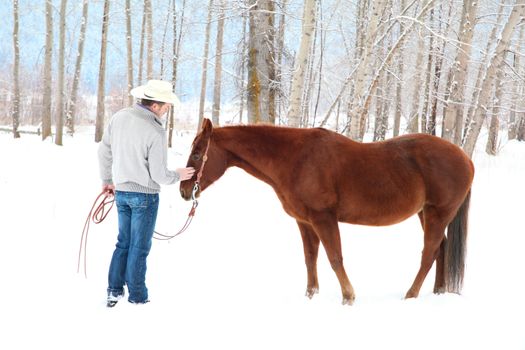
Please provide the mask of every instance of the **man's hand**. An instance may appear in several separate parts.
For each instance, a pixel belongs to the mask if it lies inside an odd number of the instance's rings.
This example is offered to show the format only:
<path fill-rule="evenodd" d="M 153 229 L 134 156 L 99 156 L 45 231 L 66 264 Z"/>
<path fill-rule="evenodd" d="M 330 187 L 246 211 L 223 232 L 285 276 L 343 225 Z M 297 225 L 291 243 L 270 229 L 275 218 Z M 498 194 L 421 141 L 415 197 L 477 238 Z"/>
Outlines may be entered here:
<path fill-rule="evenodd" d="M 182 181 L 188 180 L 192 178 L 195 172 L 195 170 L 193 167 L 190 167 L 186 168 L 182 168 L 176 169 L 176 171 L 179 175 L 179 180 Z"/>
<path fill-rule="evenodd" d="M 114 195 L 115 187 L 114 185 L 110 184 L 106 184 L 102 186 L 102 191 L 108 194 L 113 196 Z"/>

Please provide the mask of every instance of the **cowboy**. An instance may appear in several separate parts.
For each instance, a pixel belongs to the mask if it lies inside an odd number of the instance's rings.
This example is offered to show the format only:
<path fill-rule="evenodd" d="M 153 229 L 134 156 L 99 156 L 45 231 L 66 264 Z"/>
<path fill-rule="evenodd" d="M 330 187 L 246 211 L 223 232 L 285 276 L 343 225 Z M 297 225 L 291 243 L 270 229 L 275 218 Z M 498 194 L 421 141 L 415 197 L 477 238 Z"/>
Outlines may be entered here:
<path fill-rule="evenodd" d="M 148 290 L 145 283 L 148 256 L 151 246 L 159 203 L 160 185 L 169 185 L 192 178 L 195 172 L 194 168 L 179 168 L 174 171 L 167 169 L 167 139 L 163 119 L 170 107 L 179 105 L 178 97 L 173 93 L 172 83 L 160 80 L 151 80 L 145 85 L 131 89 L 131 95 L 138 99 L 138 103 L 131 107 L 123 109 L 114 114 L 107 126 L 98 150 L 100 173 L 104 191 L 114 195 L 118 210 L 118 221 L 119 231 L 116 245 L 109 268 L 107 295 L 107 307 L 113 307 L 125 294 L 124 285 L 127 285 L 129 303 L 144 304 L 148 302 Z"/>

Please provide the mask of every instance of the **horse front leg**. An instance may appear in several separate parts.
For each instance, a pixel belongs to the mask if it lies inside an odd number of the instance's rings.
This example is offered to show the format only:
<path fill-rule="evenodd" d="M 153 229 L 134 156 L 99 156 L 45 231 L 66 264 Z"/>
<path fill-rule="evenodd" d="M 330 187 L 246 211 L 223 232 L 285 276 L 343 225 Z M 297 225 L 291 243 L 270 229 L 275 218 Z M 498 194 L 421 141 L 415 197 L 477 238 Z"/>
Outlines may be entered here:
<path fill-rule="evenodd" d="M 313 296 L 319 292 L 319 287 L 317 271 L 317 261 L 320 242 L 319 238 L 313 229 L 310 225 L 302 222 L 297 221 L 302 238 L 305 258 L 305 262 L 307 269 L 307 283 L 306 296 L 311 299 Z"/>
<path fill-rule="evenodd" d="M 354 303 L 355 297 L 354 289 L 348 277 L 344 268 L 339 227 L 338 226 L 338 222 L 334 214 L 325 212 L 318 212 L 311 216 L 311 220 L 312 226 L 319 237 L 325 249 L 332 268 L 336 274 L 340 284 L 343 298 L 342 303 L 350 305 Z"/>

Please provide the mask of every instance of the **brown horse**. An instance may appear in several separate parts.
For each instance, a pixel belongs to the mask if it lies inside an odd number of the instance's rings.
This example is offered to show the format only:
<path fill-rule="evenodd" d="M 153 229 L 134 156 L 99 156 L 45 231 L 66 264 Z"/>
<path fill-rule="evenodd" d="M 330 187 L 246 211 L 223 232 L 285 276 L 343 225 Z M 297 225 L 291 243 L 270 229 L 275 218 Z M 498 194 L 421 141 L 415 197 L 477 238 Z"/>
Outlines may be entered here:
<path fill-rule="evenodd" d="M 463 280 L 467 229 L 468 207 L 474 172 L 473 163 L 460 148 L 440 138 L 424 134 L 407 135 L 376 143 L 357 143 L 341 135 L 321 128 L 301 129 L 261 125 L 253 126 L 233 126 L 214 128 L 209 120 L 205 119 L 201 130 L 195 139 L 187 165 L 194 167 L 201 175 L 180 183 L 182 198 L 189 200 L 198 177 L 197 195 L 222 176 L 228 167 L 236 166 L 268 184 L 274 189 L 286 212 L 296 220 L 302 237 L 307 271 L 307 295 L 310 299 L 319 290 L 316 262 L 321 241 L 341 286 L 344 304 L 352 304 L 355 298 L 354 290 L 344 269 L 338 222 L 378 226 L 396 224 L 418 213 L 424 232 L 424 244 L 420 268 L 411 287 L 406 294 L 406 298 L 417 297 L 424 280 L 433 263 L 437 260 L 434 293 L 460 292 Z M 448 225 L 447 238 L 444 232 Z"/>

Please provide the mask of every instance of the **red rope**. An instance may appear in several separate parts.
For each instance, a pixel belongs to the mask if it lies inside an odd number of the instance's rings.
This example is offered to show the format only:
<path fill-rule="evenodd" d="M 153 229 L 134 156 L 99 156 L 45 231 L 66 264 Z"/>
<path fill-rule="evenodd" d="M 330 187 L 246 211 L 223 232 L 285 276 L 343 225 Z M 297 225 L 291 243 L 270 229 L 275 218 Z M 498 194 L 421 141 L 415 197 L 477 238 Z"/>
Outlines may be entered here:
<path fill-rule="evenodd" d="M 85 222 L 81 237 L 77 267 L 77 273 L 80 272 L 81 257 L 84 256 L 83 262 L 84 264 L 84 274 L 87 279 L 87 244 L 90 221 L 92 221 L 96 224 L 101 223 L 109 213 L 113 206 L 115 201 L 113 192 L 106 191 L 102 191 L 95 200 Z M 198 201 L 194 200 L 186 221 L 183 227 L 177 233 L 172 235 L 164 234 L 154 231 L 157 236 L 155 239 L 160 240 L 169 240 L 183 233 L 190 225 L 195 214 L 196 209 L 198 205 Z M 109 205 L 109 209 L 105 208 Z"/>
<path fill-rule="evenodd" d="M 91 220 L 96 224 L 101 223 L 106 217 L 109 213 L 113 206 L 115 201 L 113 192 L 107 191 L 102 191 L 96 198 L 88 215 L 85 222 L 81 237 L 79 252 L 78 256 L 77 273 L 79 273 L 80 269 L 81 260 L 82 252 L 84 257 L 84 274 L 87 279 L 87 245 L 88 233 Z M 109 205 L 109 209 L 105 208 Z"/>

